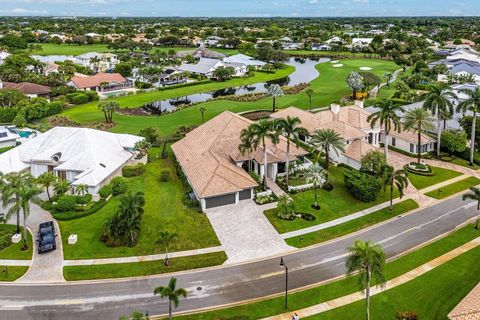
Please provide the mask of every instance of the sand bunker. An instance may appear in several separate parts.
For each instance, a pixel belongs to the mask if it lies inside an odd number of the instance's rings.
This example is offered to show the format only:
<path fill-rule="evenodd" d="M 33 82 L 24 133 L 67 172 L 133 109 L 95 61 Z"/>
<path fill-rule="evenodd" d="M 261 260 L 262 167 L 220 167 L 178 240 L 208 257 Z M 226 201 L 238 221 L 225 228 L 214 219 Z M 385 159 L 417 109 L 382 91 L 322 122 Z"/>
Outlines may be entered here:
<path fill-rule="evenodd" d="M 342 67 L 343 67 L 343 64 L 334 64 L 333 67 L 337 68 Z"/>
<path fill-rule="evenodd" d="M 370 67 L 360 67 L 360 70 L 367 71 L 369 71 L 373 69 Z"/>
<path fill-rule="evenodd" d="M 333 64 L 335 64 L 339 62 L 338 60 L 335 60 L 330 62 Z"/>

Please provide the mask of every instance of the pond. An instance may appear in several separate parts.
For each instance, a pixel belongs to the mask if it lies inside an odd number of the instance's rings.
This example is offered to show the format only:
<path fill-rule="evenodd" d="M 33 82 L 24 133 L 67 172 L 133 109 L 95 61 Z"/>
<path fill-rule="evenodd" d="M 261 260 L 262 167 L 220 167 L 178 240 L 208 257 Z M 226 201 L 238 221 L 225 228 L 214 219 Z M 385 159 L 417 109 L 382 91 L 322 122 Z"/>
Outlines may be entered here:
<path fill-rule="evenodd" d="M 281 86 L 294 86 L 303 83 L 307 83 L 313 80 L 319 76 L 319 71 L 314 67 L 318 64 L 330 61 L 331 60 L 326 58 L 318 59 L 291 58 L 287 63 L 289 65 L 295 67 L 295 71 L 290 76 L 276 80 L 248 85 L 223 89 L 215 91 L 195 94 L 164 100 L 155 101 L 144 105 L 142 109 L 149 114 L 160 115 L 161 113 L 175 110 L 178 106 L 187 105 L 194 103 L 205 102 L 211 99 L 223 96 L 232 95 L 238 96 L 253 93 L 259 93 L 266 92 L 269 86 L 273 84 L 278 84 Z"/>

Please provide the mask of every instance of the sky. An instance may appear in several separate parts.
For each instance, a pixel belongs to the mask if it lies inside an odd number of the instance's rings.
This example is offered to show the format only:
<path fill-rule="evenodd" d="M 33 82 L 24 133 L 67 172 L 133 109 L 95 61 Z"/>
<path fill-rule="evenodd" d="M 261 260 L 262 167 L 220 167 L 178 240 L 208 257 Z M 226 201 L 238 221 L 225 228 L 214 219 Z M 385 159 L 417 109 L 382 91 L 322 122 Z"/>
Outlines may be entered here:
<path fill-rule="evenodd" d="M 480 0 L 0 0 L 0 16 L 141 16 L 226 17 L 313 17 L 354 16 L 480 16 Z"/>

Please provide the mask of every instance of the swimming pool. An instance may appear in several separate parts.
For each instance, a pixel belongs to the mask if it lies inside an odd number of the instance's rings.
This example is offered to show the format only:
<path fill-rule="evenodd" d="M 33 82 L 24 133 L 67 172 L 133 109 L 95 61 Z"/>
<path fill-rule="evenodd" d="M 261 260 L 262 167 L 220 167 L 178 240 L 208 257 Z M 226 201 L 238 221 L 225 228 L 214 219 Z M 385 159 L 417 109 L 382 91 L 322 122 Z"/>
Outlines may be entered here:
<path fill-rule="evenodd" d="M 16 130 L 16 133 L 22 138 L 27 138 L 34 132 L 30 131 L 24 131 Z"/>

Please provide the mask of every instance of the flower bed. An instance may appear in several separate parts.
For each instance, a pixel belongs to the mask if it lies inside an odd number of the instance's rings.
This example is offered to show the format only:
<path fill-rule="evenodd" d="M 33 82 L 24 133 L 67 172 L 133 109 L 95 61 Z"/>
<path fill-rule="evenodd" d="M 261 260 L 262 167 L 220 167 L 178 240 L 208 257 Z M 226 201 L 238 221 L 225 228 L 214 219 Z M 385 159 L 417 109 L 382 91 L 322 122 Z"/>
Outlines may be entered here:
<path fill-rule="evenodd" d="M 408 172 L 419 175 L 428 176 L 433 176 L 435 175 L 435 171 L 429 166 L 425 164 L 421 163 L 411 162 L 411 163 L 404 166 L 404 169 Z"/>
<path fill-rule="evenodd" d="M 268 190 L 266 191 L 261 193 L 257 193 L 254 198 L 255 203 L 259 205 L 261 205 L 276 202 L 278 199 L 276 195 L 270 190 Z"/>

